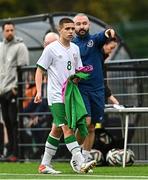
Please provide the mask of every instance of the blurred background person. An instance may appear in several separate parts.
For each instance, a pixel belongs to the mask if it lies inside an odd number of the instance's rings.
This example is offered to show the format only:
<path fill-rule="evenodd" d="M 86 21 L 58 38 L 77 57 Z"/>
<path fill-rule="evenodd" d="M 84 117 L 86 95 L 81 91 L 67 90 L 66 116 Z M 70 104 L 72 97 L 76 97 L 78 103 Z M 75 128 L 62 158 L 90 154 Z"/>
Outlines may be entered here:
<path fill-rule="evenodd" d="M 105 123 L 108 118 L 108 116 L 109 115 L 105 114 L 104 115 L 105 122 L 103 124 L 99 123 L 96 123 L 95 130 L 95 138 L 93 146 L 93 149 L 96 149 L 101 151 L 103 155 L 103 165 L 107 165 L 106 160 L 105 162 L 107 152 L 111 149 L 114 148 L 121 148 L 122 146 L 122 141 L 117 141 L 105 128 L 106 124 Z M 107 77 L 107 66 L 105 63 L 111 56 L 111 55 L 117 46 L 118 44 L 118 40 L 116 36 L 115 37 L 111 38 L 113 37 L 108 38 L 105 44 L 103 45 L 102 52 L 103 57 L 104 61 L 102 61 L 102 66 L 103 68 L 104 78 L 108 78 Z M 108 85 L 107 82 L 107 80 L 105 79 L 104 83 L 105 89 L 105 103 L 108 104 L 108 102 L 112 104 L 119 104 L 119 102 L 112 94 L 111 90 Z"/>
<path fill-rule="evenodd" d="M 112 38 L 111 36 L 110 38 L 108 38 L 103 47 L 102 50 L 104 61 L 102 64 L 104 72 L 104 78 L 107 78 L 107 65 L 104 64 L 105 60 L 106 62 L 110 56 L 117 46 L 118 45 L 118 41 L 117 37 Z M 108 87 L 107 80 L 104 81 L 105 85 L 105 102 L 107 105 L 108 101 L 113 104 L 119 104 L 118 100 L 113 96 L 110 88 Z"/>
<path fill-rule="evenodd" d="M 2 110 L 2 115 L 7 129 L 9 144 L 8 142 L 7 160 L 10 161 L 16 161 L 17 159 L 17 129 L 18 125 L 17 118 L 17 98 L 18 88 L 17 67 L 19 66 L 28 65 L 29 63 L 29 55 L 28 50 L 26 46 L 21 38 L 15 36 L 15 27 L 14 23 L 9 21 L 10 22 L 5 22 L 2 26 L 3 40 L 0 44 L 0 79 L 1 84 L 0 89 L 0 102 Z"/>
<path fill-rule="evenodd" d="M 8 138 L 7 130 L 4 122 L 2 117 L 1 106 L 0 107 L 0 162 L 6 161 L 5 160 L 4 156 L 5 156 L 7 152 Z"/>

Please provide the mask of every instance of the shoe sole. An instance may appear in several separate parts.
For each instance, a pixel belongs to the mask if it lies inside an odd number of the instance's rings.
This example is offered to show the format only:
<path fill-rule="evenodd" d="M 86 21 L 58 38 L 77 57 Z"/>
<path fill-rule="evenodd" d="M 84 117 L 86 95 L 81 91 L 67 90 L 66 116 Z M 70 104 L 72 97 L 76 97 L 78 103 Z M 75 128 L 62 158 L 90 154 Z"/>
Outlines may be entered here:
<path fill-rule="evenodd" d="M 39 168 L 38 171 L 38 173 L 43 174 L 61 174 L 63 172 L 59 171 L 55 171 L 53 172 L 46 170 L 42 169 L 44 168 Z"/>
<path fill-rule="evenodd" d="M 82 173 L 88 173 L 88 171 L 96 166 L 96 161 L 95 160 L 87 167 L 81 168 L 80 171 Z"/>
<path fill-rule="evenodd" d="M 55 173 L 51 172 L 47 172 L 49 171 L 44 172 L 38 171 L 40 175 L 41 174 L 62 174 L 62 172 L 58 171 L 60 172 L 53 172 Z"/>

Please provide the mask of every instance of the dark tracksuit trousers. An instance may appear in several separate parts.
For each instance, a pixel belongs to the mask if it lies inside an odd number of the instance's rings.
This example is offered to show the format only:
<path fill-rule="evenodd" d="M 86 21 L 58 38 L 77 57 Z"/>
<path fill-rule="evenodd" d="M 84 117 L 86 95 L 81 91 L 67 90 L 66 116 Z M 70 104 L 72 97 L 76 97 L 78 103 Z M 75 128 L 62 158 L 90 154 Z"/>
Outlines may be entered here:
<path fill-rule="evenodd" d="M 2 112 L 2 116 L 6 126 L 7 130 L 9 143 L 8 144 L 8 152 L 7 154 L 8 156 L 12 154 L 16 156 L 17 154 L 17 137 L 18 139 L 17 132 L 18 125 L 17 118 L 17 96 L 13 94 L 13 93 L 11 90 L 1 95 L 0 96 L 0 101 Z"/>

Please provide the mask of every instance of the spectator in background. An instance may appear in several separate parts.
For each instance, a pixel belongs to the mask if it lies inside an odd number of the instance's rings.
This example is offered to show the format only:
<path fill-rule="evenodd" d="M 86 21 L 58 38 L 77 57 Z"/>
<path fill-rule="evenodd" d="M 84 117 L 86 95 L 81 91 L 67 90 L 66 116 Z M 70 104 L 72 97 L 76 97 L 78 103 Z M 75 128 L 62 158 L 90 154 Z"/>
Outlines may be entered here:
<path fill-rule="evenodd" d="M 43 112 L 47 112 L 49 111 L 47 102 L 46 93 L 47 85 L 46 75 L 44 75 L 44 82 L 42 88 L 43 99 L 41 103 L 39 104 L 34 103 L 34 98 L 36 94 L 36 89 L 34 77 L 35 76 L 35 72 L 33 71 L 29 71 L 27 75 L 28 75 L 27 78 L 25 85 L 24 98 L 23 102 L 23 106 L 22 113 L 26 113 L 24 114 L 23 123 L 24 127 L 26 127 L 28 128 L 24 131 L 22 136 L 24 143 L 33 143 L 34 141 L 34 147 L 35 147 L 35 144 L 43 143 L 44 140 L 46 135 L 47 135 L 47 132 L 43 130 L 39 130 L 38 132 L 38 128 L 48 127 L 49 125 L 49 115 L 43 113 Z M 36 148 L 27 148 L 24 147 L 24 156 L 26 159 L 28 155 L 29 158 L 40 158 L 43 151 L 41 147 L 36 146 Z M 32 128 L 34 128 L 34 130 L 31 129 Z M 30 128 L 30 130 L 28 129 L 29 128 Z"/>
<path fill-rule="evenodd" d="M 93 148 L 96 149 L 100 150 L 103 154 L 104 155 L 104 159 L 103 164 L 105 165 L 107 164 L 105 160 L 106 154 L 111 148 L 117 148 L 114 145 L 114 139 L 106 129 L 104 128 L 105 124 L 104 123 L 102 127 L 102 124 L 100 123 L 96 123 L 95 130 L 95 138 Z M 118 40 L 116 36 L 113 38 L 108 38 L 102 49 L 102 52 L 104 61 L 102 61 L 102 67 L 104 71 L 104 78 L 107 78 L 107 65 L 103 63 L 108 60 L 110 56 L 113 52 L 117 46 L 118 44 Z M 110 88 L 108 86 L 107 81 L 106 79 L 104 83 L 105 89 L 105 103 L 108 104 L 108 102 L 112 104 L 119 104 L 119 101 L 113 96 Z M 103 137 L 104 137 L 107 136 L 112 140 L 108 141 L 104 141 Z M 107 120 L 107 114 L 105 114 L 104 117 L 105 120 Z M 116 145 L 119 146 L 119 145 L 120 144 Z"/>
<path fill-rule="evenodd" d="M 44 38 L 44 48 L 48 45 L 56 40 L 60 39 L 59 38 L 59 35 L 53 32 L 50 32 L 46 34 Z"/>
<path fill-rule="evenodd" d="M 24 95 L 25 99 L 23 101 L 23 110 L 26 111 L 27 111 L 27 110 L 30 105 L 30 103 L 32 107 L 32 103 L 31 103 L 36 93 L 36 88 L 34 80 L 34 71 L 33 74 L 31 70 L 31 72 L 28 72 L 27 80 L 26 81 L 25 86 L 25 90 Z"/>
<path fill-rule="evenodd" d="M 1 110 L 1 105 L 0 107 L 0 162 L 2 158 L 3 159 L 4 143 L 4 125 L 2 121 Z"/>
<path fill-rule="evenodd" d="M 2 26 L 3 40 L 4 41 L 0 43 L 0 78 L 1 85 L 0 86 L 0 102 L 2 110 L 2 115 L 7 129 L 9 142 L 8 150 L 7 155 L 7 160 L 10 161 L 16 161 L 17 159 L 17 130 L 18 126 L 17 117 L 17 98 L 18 88 L 17 67 L 19 66 L 28 65 L 29 63 L 29 56 L 28 51 L 26 46 L 21 38 L 15 36 L 15 27 L 14 23 L 9 21 L 10 22 L 5 22 Z"/>
<path fill-rule="evenodd" d="M 104 71 L 104 78 L 107 78 L 107 67 L 104 63 L 104 62 L 108 60 L 109 57 L 113 51 L 117 47 L 118 43 L 118 41 L 117 37 L 113 37 L 115 38 L 108 38 L 106 42 L 103 47 L 102 52 L 104 57 L 104 61 L 102 64 Z M 105 82 L 105 103 L 108 103 L 108 101 L 113 104 L 119 104 L 118 100 L 113 96 L 110 88 L 108 87 L 107 82 L 106 80 Z"/>
<path fill-rule="evenodd" d="M 4 158 L 7 153 L 7 149 L 8 139 L 7 130 L 4 122 L 2 118 L 1 105 L 0 108 L 0 162 L 6 161 L 5 160 L 5 158 Z"/>

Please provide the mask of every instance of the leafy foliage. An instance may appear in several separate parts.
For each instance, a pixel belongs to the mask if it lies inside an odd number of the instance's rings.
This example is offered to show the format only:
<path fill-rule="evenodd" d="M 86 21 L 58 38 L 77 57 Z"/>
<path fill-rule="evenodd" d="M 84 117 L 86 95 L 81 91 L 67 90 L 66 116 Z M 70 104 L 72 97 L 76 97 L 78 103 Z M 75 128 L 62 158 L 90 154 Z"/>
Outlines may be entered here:
<path fill-rule="evenodd" d="M 128 20 L 139 20 L 148 19 L 148 15 L 147 11 L 148 7 L 148 2 L 147 0 L 137 1 L 135 4 L 135 0 L 123 0 L 125 1 L 117 0 L 113 0 L 115 1 L 109 0 L 80 0 L 82 1 L 77 0 L 73 1 L 74 0 L 63 0 L 65 1 L 59 0 L 37 0 L 39 1 L 33 0 L 27 0 L 23 1 L 17 0 L 1 0 L 0 3 L 1 11 L 0 18 L 4 18 L 22 16 L 37 14 L 44 13 L 48 13 L 60 11 L 67 11 L 84 12 L 91 15 L 95 16 L 103 20 L 108 23 L 119 22 L 127 19 Z"/>
<path fill-rule="evenodd" d="M 6 18 L 10 18 L 22 16 L 26 16 L 39 14 L 46 13 L 50 13 L 66 11 L 75 12 L 83 12 L 89 14 L 98 18 L 104 21 L 108 24 L 118 24 L 119 31 L 117 31 L 122 37 L 129 46 L 132 52 L 134 58 L 139 58 L 148 57 L 148 53 L 146 48 L 148 42 L 147 31 L 147 27 L 143 29 L 136 31 L 135 30 L 131 31 L 127 30 L 125 26 L 130 22 L 137 21 L 141 21 L 148 20 L 148 12 L 147 14 L 148 6 L 148 1 L 146 0 L 134 1 L 136 0 L 123 0 L 125 1 L 117 0 L 74 0 L 76 1 L 70 0 L 26 0 L 22 1 L 18 0 L 1 0 L 0 3 L 1 10 L 0 17 L 1 19 Z M 145 36 L 141 36 L 141 31 L 144 31 Z"/>

